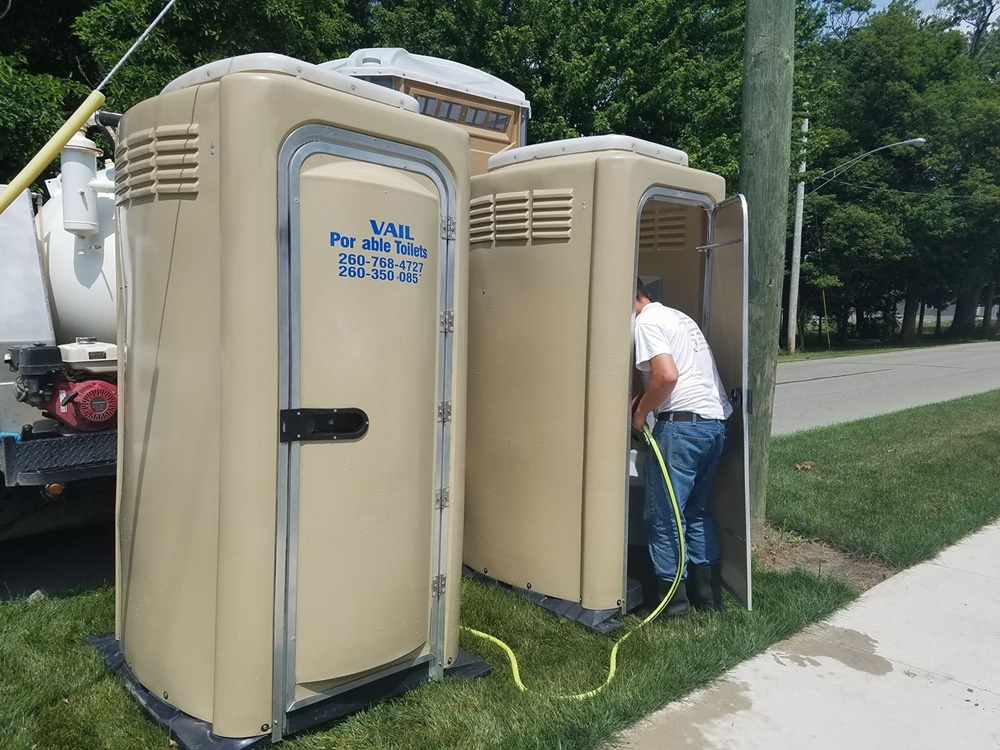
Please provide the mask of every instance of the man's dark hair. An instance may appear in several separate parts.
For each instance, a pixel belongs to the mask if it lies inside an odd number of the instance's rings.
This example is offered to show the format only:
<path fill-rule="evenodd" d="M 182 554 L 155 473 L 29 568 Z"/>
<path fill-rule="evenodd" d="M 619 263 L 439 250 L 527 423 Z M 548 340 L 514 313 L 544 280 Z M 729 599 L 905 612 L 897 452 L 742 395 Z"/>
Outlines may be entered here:
<path fill-rule="evenodd" d="M 636 300 L 638 301 L 643 299 L 650 300 L 649 296 L 641 279 L 637 277 L 636 284 Z"/>

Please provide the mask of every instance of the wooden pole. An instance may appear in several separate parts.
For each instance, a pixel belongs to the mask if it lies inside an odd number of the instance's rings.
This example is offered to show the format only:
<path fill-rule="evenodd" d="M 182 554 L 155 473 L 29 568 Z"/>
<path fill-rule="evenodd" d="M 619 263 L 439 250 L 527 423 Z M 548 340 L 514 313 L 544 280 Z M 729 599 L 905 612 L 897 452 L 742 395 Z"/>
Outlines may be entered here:
<path fill-rule="evenodd" d="M 740 178 L 740 189 L 748 201 L 750 262 L 749 277 L 749 377 L 753 411 L 750 420 L 751 508 L 754 530 L 759 532 L 764 520 L 768 474 L 768 456 L 780 327 L 789 186 L 795 10 L 795 0 L 747 0 L 746 7 Z"/>

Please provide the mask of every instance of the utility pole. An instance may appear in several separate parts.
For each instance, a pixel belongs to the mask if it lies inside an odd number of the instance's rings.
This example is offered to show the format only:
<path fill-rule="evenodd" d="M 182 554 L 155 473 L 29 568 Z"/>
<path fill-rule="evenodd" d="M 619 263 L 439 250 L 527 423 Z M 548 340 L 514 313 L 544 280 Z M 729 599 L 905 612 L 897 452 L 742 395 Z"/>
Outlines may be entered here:
<path fill-rule="evenodd" d="M 801 178 L 797 185 L 794 224 L 787 326 L 787 346 L 789 354 L 794 354 L 796 349 L 797 319 L 801 261 L 801 248 L 805 186 L 805 180 Z M 801 162 L 799 168 L 800 176 L 806 172 L 806 146 L 808 139 L 809 120 L 808 115 L 808 103 L 805 103 L 806 116 L 803 120 L 801 128 L 802 132 Z"/>
<path fill-rule="evenodd" d="M 769 447 L 779 338 L 786 241 L 792 118 L 792 99 L 795 11 L 795 0 L 746 0 L 740 180 L 740 190 L 747 198 L 749 214 L 749 353 L 752 414 L 749 423 L 751 514 L 755 533 L 763 526 L 767 490 Z"/>

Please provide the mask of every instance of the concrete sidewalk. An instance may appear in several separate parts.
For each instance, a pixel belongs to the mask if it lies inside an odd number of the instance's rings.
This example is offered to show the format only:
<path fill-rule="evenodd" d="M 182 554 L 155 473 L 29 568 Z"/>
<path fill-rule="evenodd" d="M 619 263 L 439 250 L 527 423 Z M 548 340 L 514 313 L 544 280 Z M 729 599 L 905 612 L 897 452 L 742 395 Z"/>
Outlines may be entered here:
<path fill-rule="evenodd" d="M 675 703 L 630 728 L 615 745 L 630 750 L 672 750 L 676 748 L 723 750 L 941 750 L 945 749 L 986 750 L 1000 748 L 1000 522 L 971 535 L 932 560 L 909 569 L 867 591 L 854 604 L 737 667 L 714 686 Z"/>

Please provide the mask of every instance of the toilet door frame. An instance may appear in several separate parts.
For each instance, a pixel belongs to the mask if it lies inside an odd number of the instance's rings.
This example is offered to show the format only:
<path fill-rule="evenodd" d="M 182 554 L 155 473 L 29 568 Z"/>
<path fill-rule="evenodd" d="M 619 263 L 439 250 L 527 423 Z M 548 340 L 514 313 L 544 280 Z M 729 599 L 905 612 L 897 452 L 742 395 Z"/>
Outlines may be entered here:
<path fill-rule="evenodd" d="M 739 201 L 744 203 L 744 231 L 742 241 L 746 243 L 746 222 L 745 199 L 741 194 L 717 203 L 709 195 L 655 185 L 644 192 L 638 203 L 636 214 L 634 263 L 632 279 L 639 275 L 639 248 L 641 217 L 646 204 L 655 201 L 703 209 L 706 215 L 706 227 L 705 242 L 696 249 L 705 256 L 704 285 L 700 325 L 705 336 L 709 336 L 710 318 L 712 256 L 715 248 L 715 218 L 716 212 Z M 749 485 L 748 425 L 749 399 L 745 391 L 748 386 L 748 307 L 745 300 L 742 313 L 743 339 L 744 343 L 741 367 L 742 379 L 739 404 L 733 406 L 742 410 L 744 446 L 744 496 L 747 520 L 746 537 L 746 548 L 747 592 L 745 598 L 739 594 L 733 593 L 748 609 L 752 609 L 752 581 L 750 567 Z M 624 614 L 627 604 L 628 582 L 627 560 L 628 556 L 628 526 L 631 431 L 630 425 L 626 428 L 624 441 L 625 471 L 625 495 L 623 504 L 625 516 L 623 547 L 622 610 Z M 743 285 L 745 291 L 748 283 L 748 265 L 745 257 Z M 634 350 L 631 356 L 634 362 Z"/>

